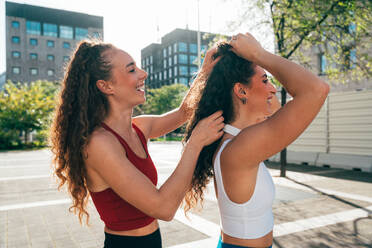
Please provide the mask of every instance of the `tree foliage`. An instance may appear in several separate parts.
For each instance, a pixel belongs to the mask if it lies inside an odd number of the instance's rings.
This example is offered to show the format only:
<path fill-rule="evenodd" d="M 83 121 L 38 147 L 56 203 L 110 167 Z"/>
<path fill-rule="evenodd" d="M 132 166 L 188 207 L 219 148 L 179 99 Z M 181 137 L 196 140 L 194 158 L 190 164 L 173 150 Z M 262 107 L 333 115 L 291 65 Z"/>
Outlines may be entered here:
<path fill-rule="evenodd" d="M 269 9 L 269 15 L 265 22 L 257 23 L 252 22 L 252 28 L 257 25 L 270 24 L 274 33 L 276 50 L 279 55 L 288 59 L 293 56 L 303 64 L 310 66 L 309 61 L 309 57 L 304 52 L 310 51 L 324 54 L 327 59 L 327 63 L 326 74 L 333 79 L 337 79 L 344 82 L 346 78 L 353 79 L 370 78 L 372 75 L 372 58 L 371 54 L 372 36 L 372 1 L 358 0 L 257 0 L 256 4 L 261 10 L 265 9 Z M 235 23 L 241 23 L 245 20 L 252 20 L 252 11 L 257 11 L 257 9 L 247 8 Z M 251 4 L 251 1 L 243 0 L 241 5 Z"/>
<path fill-rule="evenodd" d="M 55 94 L 59 86 L 54 83 L 46 81 L 39 81 L 28 83 L 18 83 L 16 84 L 9 81 L 4 85 L 4 89 L 0 93 L 0 139 L 4 146 L 10 146 L 15 143 L 18 144 L 22 143 L 19 139 L 20 134 L 24 134 L 25 139 L 25 143 L 27 143 L 27 136 L 30 132 L 35 131 L 41 132 L 49 127 L 51 119 L 51 114 L 54 109 L 55 103 Z"/>
<path fill-rule="evenodd" d="M 146 94 L 147 99 L 145 104 L 140 107 L 141 111 L 138 112 L 148 114 L 162 114 L 178 107 L 182 101 L 182 100 L 185 95 L 188 88 L 184 85 L 180 84 L 173 84 L 171 85 L 167 85 L 160 88 L 147 90 L 147 96 Z"/>

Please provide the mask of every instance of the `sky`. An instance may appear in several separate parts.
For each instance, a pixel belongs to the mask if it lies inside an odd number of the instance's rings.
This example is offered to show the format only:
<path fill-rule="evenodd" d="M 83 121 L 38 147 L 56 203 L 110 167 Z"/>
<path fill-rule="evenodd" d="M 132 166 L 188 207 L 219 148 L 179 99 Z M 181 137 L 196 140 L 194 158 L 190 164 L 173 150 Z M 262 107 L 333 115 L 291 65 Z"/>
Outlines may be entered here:
<path fill-rule="evenodd" d="M 257 23 L 268 18 L 268 13 L 267 9 L 258 9 L 251 6 L 252 0 L 245 0 L 245 2 L 250 2 L 250 4 L 241 4 L 242 0 L 139 0 L 105 0 L 103 1 L 93 0 L 9 0 L 13 2 L 28 4 L 52 8 L 61 9 L 95 15 L 103 16 L 104 20 L 104 41 L 112 43 L 119 48 L 124 50 L 130 54 L 140 66 L 140 50 L 152 43 L 160 42 L 160 38 L 166 34 L 177 28 L 188 28 L 192 30 L 198 30 L 198 4 L 199 6 L 199 23 L 201 31 L 231 35 L 241 32 L 251 32 L 261 43 L 265 48 L 272 51 L 274 42 L 272 33 L 268 25 L 258 27 Z M 0 73 L 6 70 L 5 59 L 5 0 L 0 0 Z M 231 27 L 229 23 L 239 20 L 239 16 L 246 10 L 250 10 L 249 18 L 238 25 Z"/>

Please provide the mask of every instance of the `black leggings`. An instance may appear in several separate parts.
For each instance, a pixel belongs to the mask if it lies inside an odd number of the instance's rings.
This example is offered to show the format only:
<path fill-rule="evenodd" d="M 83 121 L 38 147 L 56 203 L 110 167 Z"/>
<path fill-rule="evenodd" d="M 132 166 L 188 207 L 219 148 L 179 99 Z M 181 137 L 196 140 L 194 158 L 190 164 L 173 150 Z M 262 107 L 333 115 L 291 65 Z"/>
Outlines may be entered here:
<path fill-rule="evenodd" d="M 162 246 L 162 242 L 161 238 L 160 229 L 157 229 L 156 231 L 148 235 L 144 236 L 125 236 L 110 234 L 105 232 L 105 235 L 104 248 L 161 248 Z"/>

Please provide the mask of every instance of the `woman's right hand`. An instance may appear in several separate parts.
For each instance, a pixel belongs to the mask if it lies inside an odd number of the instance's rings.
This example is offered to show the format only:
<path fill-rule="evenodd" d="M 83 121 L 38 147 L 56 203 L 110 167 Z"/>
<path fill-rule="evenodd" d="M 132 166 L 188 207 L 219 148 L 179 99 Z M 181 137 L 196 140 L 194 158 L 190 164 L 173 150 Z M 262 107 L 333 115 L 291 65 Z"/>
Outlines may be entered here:
<path fill-rule="evenodd" d="M 232 46 L 232 51 L 240 57 L 250 61 L 255 62 L 258 57 L 265 51 L 257 40 L 249 33 L 243 34 L 239 33 L 239 34 L 232 36 L 232 38 L 229 44 Z"/>
<path fill-rule="evenodd" d="M 193 130 L 189 142 L 202 147 L 206 146 L 212 143 L 218 139 L 223 135 L 223 129 L 225 124 L 223 122 L 224 119 L 222 115 L 222 111 L 218 111 L 213 114 L 199 121 Z"/>

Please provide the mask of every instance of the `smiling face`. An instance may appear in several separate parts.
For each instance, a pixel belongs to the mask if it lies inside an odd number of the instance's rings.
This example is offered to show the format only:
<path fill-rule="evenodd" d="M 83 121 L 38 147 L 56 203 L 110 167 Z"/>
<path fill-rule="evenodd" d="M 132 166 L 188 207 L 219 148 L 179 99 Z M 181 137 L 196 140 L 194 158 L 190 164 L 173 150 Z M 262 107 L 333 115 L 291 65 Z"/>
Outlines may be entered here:
<path fill-rule="evenodd" d="M 276 106 L 274 106 L 273 102 L 273 98 L 276 92 L 276 89 L 270 81 L 268 80 L 266 72 L 259 66 L 255 66 L 255 75 L 251 79 L 251 83 L 246 88 L 247 94 L 247 104 L 249 107 L 250 111 L 254 111 L 258 116 L 269 116 L 276 110 Z"/>
<path fill-rule="evenodd" d="M 115 101 L 124 102 L 134 106 L 145 102 L 145 84 L 144 82 L 148 74 L 143 70 L 137 67 L 136 63 L 131 56 L 127 53 L 118 49 L 116 49 L 107 55 L 111 61 L 112 66 L 111 77 L 113 92 L 112 96 Z"/>

